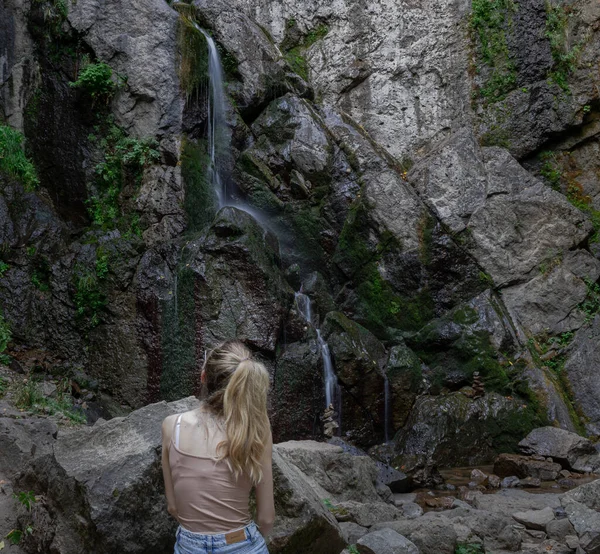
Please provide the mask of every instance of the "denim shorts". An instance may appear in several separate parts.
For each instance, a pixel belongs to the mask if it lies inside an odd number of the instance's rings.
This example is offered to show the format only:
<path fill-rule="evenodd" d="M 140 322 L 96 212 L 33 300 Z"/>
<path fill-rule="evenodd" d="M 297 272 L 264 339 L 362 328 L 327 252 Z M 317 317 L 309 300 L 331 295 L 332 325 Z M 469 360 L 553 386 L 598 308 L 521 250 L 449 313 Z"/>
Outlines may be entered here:
<path fill-rule="evenodd" d="M 245 539 L 239 541 L 231 544 L 227 544 L 226 535 L 222 534 L 211 535 L 196 533 L 187 530 L 180 526 L 177 530 L 174 554 L 268 554 L 266 544 L 255 523 L 252 522 L 241 530 L 245 535 Z"/>

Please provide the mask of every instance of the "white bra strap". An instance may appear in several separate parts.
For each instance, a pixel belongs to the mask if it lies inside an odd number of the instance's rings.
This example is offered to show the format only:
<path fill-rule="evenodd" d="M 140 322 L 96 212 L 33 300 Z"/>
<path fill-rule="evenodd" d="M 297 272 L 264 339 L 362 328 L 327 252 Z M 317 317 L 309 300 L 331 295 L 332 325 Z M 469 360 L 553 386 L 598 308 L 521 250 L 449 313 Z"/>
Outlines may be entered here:
<path fill-rule="evenodd" d="M 179 442 L 180 428 L 180 424 L 182 416 L 182 414 L 180 414 L 177 419 L 176 423 L 175 432 L 175 447 L 179 449 Z"/>

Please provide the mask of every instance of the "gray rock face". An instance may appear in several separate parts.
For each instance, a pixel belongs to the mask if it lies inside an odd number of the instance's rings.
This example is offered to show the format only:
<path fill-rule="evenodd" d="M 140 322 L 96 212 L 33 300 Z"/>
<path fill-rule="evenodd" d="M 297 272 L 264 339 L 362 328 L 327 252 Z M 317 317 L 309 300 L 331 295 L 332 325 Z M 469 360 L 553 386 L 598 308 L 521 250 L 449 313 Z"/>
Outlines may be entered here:
<path fill-rule="evenodd" d="M 127 75 L 127 88 L 118 93 L 114 106 L 117 122 L 138 136 L 157 136 L 170 133 L 176 134 L 180 129 L 183 100 L 179 92 L 179 79 L 177 73 L 177 50 L 176 35 L 178 16 L 166 3 L 155 0 L 151 0 L 137 6 L 127 2 L 115 2 L 108 6 L 102 6 L 93 0 L 84 0 L 69 6 L 68 19 L 72 27 L 84 36 L 84 41 L 91 47 L 101 61 L 108 62 L 118 74 Z"/>
<path fill-rule="evenodd" d="M 506 432 L 505 418 L 509 418 L 518 414 L 522 407 L 495 393 L 488 394 L 484 397 L 473 400 L 468 398 L 461 393 L 452 393 L 444 396 L 423 396 L 418 399 L 404 430 L 400 431 L 394 439 L 397 445 L 397 455 L 395 465 L 404 466 L 403 471 L 410 475 L 424 468 L 435 466 L 446 467 L 454 465 L 460 455 L 460 460 L 468 460 L 469 465 L 476 465 L 490 461 L 494 456 L 494 440 L 501 440 L 502 433 Z"/>
<path fill-rule="evenodd" d="M 534 430 L 518 444 L 523 453 L 530 455 L 549 456 L 567 468 L 583 472 L 595 471 L 596 466 L 600 461 L 598 452 L 591 441 L 574 433 L 553 427 L 542 427 Z"/>
<path fill-rule="evenodd" d="M 600 336 L 600 316 L 596 316 L 592 322 L 581 329 L 576 335 L 571 345 L 567 360 L 565 364 L 565 371 L 569 379 L 576 401 L 589 420 L 586 426 L 589 432 L 593 434 L 600 434 L 600 351 L 597 347 Z"/>
<path fill-rule="evenodd" d="M 360 538 L 357 542 L 358 551 L 362 554 L 419 554 L 419 551 L 415 544 L 396 532 L 388 528 L 386 528 L 368 534 Z"/>
<path fill-rule="evenodd" d="M 58 431 L 56 424 L 46 419 L 20 419 L 8 417 L 0 417 L 0 473 L 10 478 L 24 470 L 30 462 L 37 458 L 45 456 L 52 452 L 52 447 Z"/>

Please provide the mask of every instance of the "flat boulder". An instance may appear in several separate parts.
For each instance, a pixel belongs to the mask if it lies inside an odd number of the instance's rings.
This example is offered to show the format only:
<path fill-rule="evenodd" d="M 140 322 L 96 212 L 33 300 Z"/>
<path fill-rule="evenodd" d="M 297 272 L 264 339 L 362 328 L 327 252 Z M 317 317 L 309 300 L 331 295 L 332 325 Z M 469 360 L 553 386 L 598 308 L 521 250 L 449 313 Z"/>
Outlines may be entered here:
<path fill-rule="evenodd" d="M 588 472 L 600 469 L 600 454 L 592 442 L 578 434 L 559 428 L 547 426 L 532 430 L 518 445 L 523 454 L 550 457 L 564 467 L 575 471 Z"/>
<path fill-rule="evenodd" d="M 512 516 L 517 522 L 523 525 L 528 529 L 545 531 L 548 524 L 555 519 L 554 511 L 551 507 L 547 507 L 541 510 L 532 510 L 524 512 L 515 512 Z"/>
<path fill-rule="evenodd" d="M 385 528 L 378 531 L 366 534 L 357 541 L 357 548 L 360 554 L 419 554 L 419 551 L 415 544 L 403 536 L 389 528 Z"/>

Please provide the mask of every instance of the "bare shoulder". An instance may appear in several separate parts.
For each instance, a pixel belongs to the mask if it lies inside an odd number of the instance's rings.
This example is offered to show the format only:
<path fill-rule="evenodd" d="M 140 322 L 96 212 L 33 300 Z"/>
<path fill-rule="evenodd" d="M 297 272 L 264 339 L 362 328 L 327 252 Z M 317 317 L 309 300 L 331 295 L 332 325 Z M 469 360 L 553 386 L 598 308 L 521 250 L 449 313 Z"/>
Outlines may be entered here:
<path fill-rule="evenodd" d="M 168 416 L 163 420 L 162 427 L 162 434 L 164 439 L 170 439 L 174 425 L 179 414 L 173 414 Z"/>

